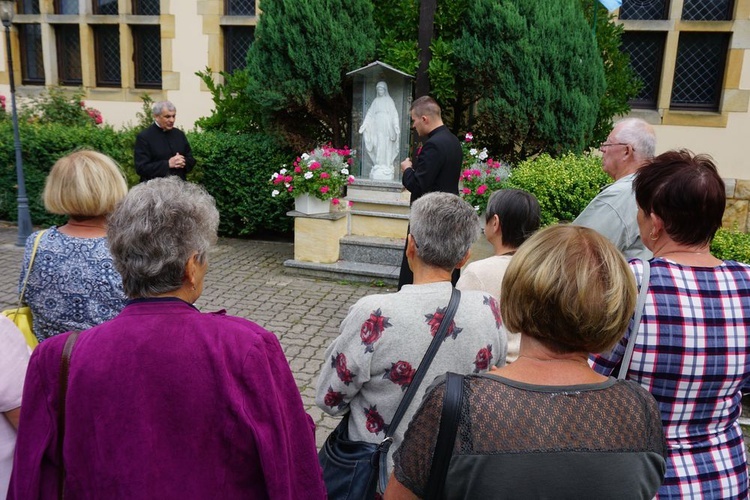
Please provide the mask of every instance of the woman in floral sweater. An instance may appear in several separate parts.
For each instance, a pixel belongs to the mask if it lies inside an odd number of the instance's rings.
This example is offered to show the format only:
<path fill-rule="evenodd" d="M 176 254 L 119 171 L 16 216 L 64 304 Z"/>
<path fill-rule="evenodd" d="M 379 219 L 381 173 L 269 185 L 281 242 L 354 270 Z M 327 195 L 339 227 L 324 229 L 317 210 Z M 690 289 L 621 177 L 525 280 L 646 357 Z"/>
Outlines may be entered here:
<path fill-rule="evenodd" d="M 432 339 L 438 330 L 452 293 L 451 276 L 453 269 L 461 267 L 469 257 L 469 248 L 478 236 L 480 228 L 478 217 L 471 206 L 456 195 L 436 192 L 425 195 L 413 204 L 410 217 L 411 232 L 408 236 L 406 255 L 414 276 L 414 284 L 404 286 L 398 293 L 366 296 L 351 307 L 340 328 L 340 334 L 327 349 L 317 386 L 316 403 L 324 412 L 335 416 L 350 413 L 348 435 L 350 440 L 380 443 L 396 410 Z M 392 468 L 392 454 L 400 445 L 405 431 L 427 388 L 434 378 L 449 371 L 463 374 L 484 372 L 493 366 L 504 366 L 507 347 L 506 335 L 502 332 L 498 304 L 490 294 L 476 291 L 464 291 L 454 319 L 448 328 L 446 339 L 436 355 L 424 380 L 396 432 L 388 456 L 389 474 Z"/>

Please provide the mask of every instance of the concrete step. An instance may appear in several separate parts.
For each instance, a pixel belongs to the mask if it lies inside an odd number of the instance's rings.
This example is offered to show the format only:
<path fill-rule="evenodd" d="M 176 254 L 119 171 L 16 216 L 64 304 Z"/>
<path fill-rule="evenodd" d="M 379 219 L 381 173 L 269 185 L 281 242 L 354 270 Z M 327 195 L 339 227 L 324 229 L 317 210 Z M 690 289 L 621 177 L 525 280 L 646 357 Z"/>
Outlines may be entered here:
<path fill-rule="evenodd" d="M 345 261 L 341 260 L 335 263 L 329 264 L 306 262 L 289 259 L 284 262 L 284 266 L 293 274 L 315 277 L 339 281 L 361 282 L 387 286 L 397 286 L 400 268 L 400 259 L 397 265 L 392 266 Z"/>
<path fill-rule="evenodd" d="M 402 257 L 405 239 L 401 238 L 387 238 L 368 236 L 346 236 L 340 239 L 340 260 L 368 264 L 373 264 L 389 266 L 400 265 Z"/>

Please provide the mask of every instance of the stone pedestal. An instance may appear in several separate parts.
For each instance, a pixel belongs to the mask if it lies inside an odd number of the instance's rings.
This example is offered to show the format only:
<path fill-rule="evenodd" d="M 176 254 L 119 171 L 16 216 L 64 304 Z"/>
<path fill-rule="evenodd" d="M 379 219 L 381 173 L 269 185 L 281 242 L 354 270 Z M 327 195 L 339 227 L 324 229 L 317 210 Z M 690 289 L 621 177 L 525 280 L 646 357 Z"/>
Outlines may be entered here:
<path fill-rule="evenodd" d="M 295 211 L 291 211 L 286 214 L 294 217 L 294 259 L 298 261 L 321 263 L 335 263 L 339 260 L 340 246 L 339 240 L 347 234 L 347 212 L 335 212 L 310 215 Z"/>

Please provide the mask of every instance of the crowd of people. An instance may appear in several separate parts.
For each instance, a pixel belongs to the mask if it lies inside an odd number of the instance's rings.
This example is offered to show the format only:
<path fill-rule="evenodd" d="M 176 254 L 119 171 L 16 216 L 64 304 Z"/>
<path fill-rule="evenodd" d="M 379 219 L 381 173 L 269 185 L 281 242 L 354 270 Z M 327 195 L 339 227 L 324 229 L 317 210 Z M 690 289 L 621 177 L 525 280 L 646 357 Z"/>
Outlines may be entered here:
<path fill-rule="evenodd" d="M 681 150 L 655 155 L 655 130 L 638 118 L 619 121 L 601 148 L 603 170 L 614 179 L 573 222 L 540 229 L 540 205 L 532 194 L 519 190 L 501 190 L 491 195 L 485 215 L 484 235 L 495 250 L 492 257 L 466 265 L 482 225 L 473 208 L 454 193 L 454 146 L 433 99 L 415 100 L 411 113 L 414 129 L 427 140 L 415 159 L 402 162 L 403 184 L 413 195 L 403 261 L 409 272 L 396 293 L 371 295 L 353 304 L 322 360 L 314 401 L 324 412 L 344 419 L 330 439 L 385 453 L 384 467 L 380 483 L 352 484 L 362 470 L 341 476 L 342 464 L 316 449 L 314 423 L 307 413 L 277 336 L 248 319 L 200 311 L 192 305 L 201 295 L 220 218 L 213 199 L 202 187 L 182 180 L 195 163 L 186 140 L 173 130 L 175 109 L 171 102 L 154 105 L 155 126 L 139 137 L 135 158 L 143 182 L 129 190 L 117 165 L 104 154 L 81 149 L 57 161 L 47 178 L 43 196 L 47 211 L 66 216 L 66 223 L 29 236 L 19 281 L 40 344 L 32 353 L 12 321 L 0 315 L 0 495 L 11 499 L 60 498 L 372 498 L 401 499 L 424 498 L 748 498 L 747 455 L 739 422 L 742 392 L 750 388 L 750 265 L 712 257 L 709 245 L 721 224 L 726 202 L 724 184 L 711 158 Z"/>

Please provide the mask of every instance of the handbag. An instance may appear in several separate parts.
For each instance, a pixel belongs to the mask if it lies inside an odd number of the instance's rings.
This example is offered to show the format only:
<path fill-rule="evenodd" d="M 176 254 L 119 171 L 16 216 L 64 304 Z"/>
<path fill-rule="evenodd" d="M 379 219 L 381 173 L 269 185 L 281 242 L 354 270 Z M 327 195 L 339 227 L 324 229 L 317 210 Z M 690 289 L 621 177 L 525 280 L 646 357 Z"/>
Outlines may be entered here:
<path fill-rule="evenodd" d="M 58 499 L 64 499 L 65 470 L 63 456 L 63 450 L 65 426 L 66 399 L 69 373 L 70 361 L 74 345 L 81 331 L 74 331 L 66 340 L 63 350 L 61 360 L 59 388 L 59 400 L 57 418 L 58 434 L 57 445 L 58 475 Z"/>
<path fill-rule="evenodd" d="M 446 376 L 445 390 L 439 430 L 432 461 L 425 499 L 430 500 L 438 500 L 443 499 L 444 487 L 448 469 L 453 453 L 464 394 L 463 388 L 464 376 L 459 374 L 448 372 Z"/>
<path fill-rule="evenodd" d="M 460 291 L 453 288 L 451 298 L 439 327 L 422 360 L 388 427 L 384 438 L 380 444 L 348 440 L 348 431 L 349 413 L 345 416 L 326 440 L 319 453 L 319 459 L 329 500 L 341 500 L 350 499 L 355 500 L 372 499 L 378 489 L 383 492 L 388 481 L 387 468 L 387 454 L 392 443 L 395 432 L 417 391 L 431 363 L 444 340 L 460 301 Z"/>
<path fill-rule="evenodd" d="M 647 260 L 643 260 L 643 274 L 635 311 L 633 326 L 626 350 L 623 356 L 617 378 L 622 380 L 625 379 L 628 371 L 637 337 L 643 311 L 644 311 L 650 277 L 650 262 Z"/>
<path fill-rule="evenodd" d="M 25 290 L 33 264 L 40 240 L 46 230 L 42 230 L 37 235 L 35 239 L 32 252 L 17 307 L 1 311 L 0 313 L 10 319 L 22 333 L 28 346 L 33 350 L 38 344 L 38 340 L 33 332 L 32 325 L 32 313 L 30 307 L 26 306 L 22 306 Z"/>

